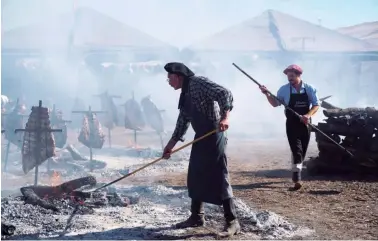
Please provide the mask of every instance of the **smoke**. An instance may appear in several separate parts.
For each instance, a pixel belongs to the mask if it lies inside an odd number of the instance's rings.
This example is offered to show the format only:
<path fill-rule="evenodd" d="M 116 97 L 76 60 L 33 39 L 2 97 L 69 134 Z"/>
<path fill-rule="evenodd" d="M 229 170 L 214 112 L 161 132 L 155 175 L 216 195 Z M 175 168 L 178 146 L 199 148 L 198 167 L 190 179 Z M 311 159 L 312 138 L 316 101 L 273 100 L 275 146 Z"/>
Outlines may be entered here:
<path fill-rule="evenodd" d="M 42 63 L 45 68 L 34 71 L 24 71 L 22 75 L 15 70 L 9 71 L 3 69 L 3 77 L 14 76 L 25 79 L 21 92 L 3 88 L 4 93 L 11 92 L 16 99 L 16 94 L 25 95 L 29 105 L 36 104 L 38 99 L 45 100 L 49 99 L 66 113 L 71 112 L 74 98 L 79 97 L 94 109 L 99 108 L 100 101 L 93 96 L 108 90 L 111 94 L 123 96 L 121 100 L 116 100 L 118 105 L 123 103 L 134 94 L 138 101 L 149 94 L 160 110 L 164 109 L 167 130 L 173 130 L 178 113 L 177 106 L 179 93 L 172 90 L 166 82 L 166 76 L 162 67 L 166 61 L 184 61 L 189 65 L 194 62 L 199 64 L 199 68 L 192 67 L 198 75 L 202 74 L 230 89 L 234 96 L 234 109 L 231 114 L 229 134 L 234 136 L 254 138 L 282 137 L 285 132 L 285 120 L 283 107 L 275 108 L 271 107 L 256 85 L 231 65 L 233 61 L 276 94 L 279 87 L 288 82 L 282 71 L 287 63 L 277 63 L 276 59 L 267 60 L 257 55 L 240 58 L 224 54 L 221 59 L 217 56 L 204 57 L 199 53 L 195 53 L 189 58 L 182 53 L 172 54 L 172 50 L 148 51 L 142 54 L 131 51 L 105 57 L 97 53 L 88 57 L 91 61 L 80 59 L 80 52 L 72 52 L 72 46 L 86 44 L 93 38 L 98 38 L 109 44 L 117 37 L 101 36 L 100 28 L 112 31 L 113 25 L 98 26 L 84 16 L 77 22 L 86 23 L 76 27 L 72 13 L 73 1 L 39 1 L 27 6 L 17 1 L 11 3 L 4 24 L 6 30 L 43 20 L 43 28 L 31 30 L 30 34 L 39 38 L 24 42 L 36 43 L 46 57 Z M 215 0 L 204 1 L 198 0 L 189 2 L 170 0 L 150 1 L 146 0 L 134 1 L 112 1 L 82 0 L 77 2 L 77 8 L 89 6 L 97 11 L 121 21 L 126 24 L 182 49 L 197 40 L 256 15 L 269 8 L 275 7 L 288 8 L 289 1 L 281 3 L 258 1 L 241 6 L 229 1 L 225 1 L 217 5 L 223 14 L 217 13 L 214 9 Z M 303 56 L 292 61 L 302 66 L 304 70 L 303 79 L 317 88 L 319 97 L 332 95 L 328 102 L 341 107 L 376 105 L 377 99 L 372 97 L 371 88 L 361 85 L 375 76 L 357 76 L 356 65 L 341 57 L 336 59 L 317 61 Z M 145 62 L 150 60 L 160 61 L 159 70 L 154 73 L 146 73 L 142 67 L 133 68 L 134 74 L 115 70 L 122 67 L 113 63 L 127 65 L 137 62 Z M 315 124 L 323 118 L 321 109 L 314 119 Z M 107 61 L 114 64 L 107 69 L 99 66 Z M 70 35 L 72 31 L 77 35 L 71 43 Z M 20 21 L 20 16 L 24 17 L 24 22 Z M 316 12 L 316 17 L 315 22 L 320 12 Z M 302 9 L 295 7 L 296 12 Z M 367 67 L 361 72 L 367 72 Z M 233 12 L 240 12 L 236 16 Z"/>

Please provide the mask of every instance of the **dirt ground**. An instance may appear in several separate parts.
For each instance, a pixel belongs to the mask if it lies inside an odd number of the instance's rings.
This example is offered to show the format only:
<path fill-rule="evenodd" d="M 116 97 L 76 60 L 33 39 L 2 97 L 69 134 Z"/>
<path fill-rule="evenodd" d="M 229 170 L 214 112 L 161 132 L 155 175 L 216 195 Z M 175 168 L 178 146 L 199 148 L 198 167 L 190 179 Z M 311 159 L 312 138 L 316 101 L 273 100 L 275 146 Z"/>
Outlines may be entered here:
<path fill-rule="evenodd" d="M 329 176 L 309 176 L 304 174 L 304 188 L 297 192 L 292 192 L 287 189 L 292 186 L 290 169 L 290 152 L 285 138 L 270 140 L 256 140 L 238 139 L 230 135 L 228 149 L 230 172 L 235 196 L 241 199 L 250 205 L 259 209 L 273 211 L 287 218 L 292 222 L 316 230 L 308 239 L 378 239 L 378 176 Z M 186 173 L 178 173 L 170 176 L 165 175 L 155 178 L 153 182 L 171 186 L 186 186 Z M 126 135 L 120 133 L 114 134 L 113 143 L 132 143 L 131 133 Z M 141 136 L 141 141 L 145 145 L 149 143 L 159 143 L 159 138 L 153 134 L 142 134 L 150 137 L 146 139 Z M 313 141 L 309 150 L 308 157 L 317 155 L 316 145 Z M 131 179 L 127 182 L 141 183 L 145 181 L 138 179 Z M 191 141 L 191 134 L 186 138 Z"/>
<path fill-rule="evenodd" d="M 259 209 L 272 211 L 286 217 L 289 221 L 315 230 L 314 234 L 306 239 L 378 239 L 378 190 L 377 177 L 367 176 L 360 177 L 343 176 L 304 176 L 304 188 L 296 193 L 287 190 L 291 187 L 289 167 L 290 153 L 285 138 L 270 140 L 255 140 L 239 139 L 230 135 L 228 149 L 230 172 L 235 196 L 240 198 L 251 206 Z M 160 176 L 146 180 L 131 177 L 122 182 L 126 183 L 143 184 L 150 182 L 171 186 L 181 187 L 186 185 L 186 172 Z M 112 145 L 130 146 L 133 142 L 133 133 L 120 128 L 112 132 Z M 144 147 L 151 146 L 160 147 L 160 139 L 154 132 L 144 132 L 137 136 L 139 145 Z M 312 143 L 307 156 L 317 156 L 316 145 Z M 73 144 L 77 143 L 76 133 L 70 132 L 69 143 Z M 166 134 L 165 141 L 169 138 L 170 134 Z M 186 139 L 191 140 L 190 133 Z"/>

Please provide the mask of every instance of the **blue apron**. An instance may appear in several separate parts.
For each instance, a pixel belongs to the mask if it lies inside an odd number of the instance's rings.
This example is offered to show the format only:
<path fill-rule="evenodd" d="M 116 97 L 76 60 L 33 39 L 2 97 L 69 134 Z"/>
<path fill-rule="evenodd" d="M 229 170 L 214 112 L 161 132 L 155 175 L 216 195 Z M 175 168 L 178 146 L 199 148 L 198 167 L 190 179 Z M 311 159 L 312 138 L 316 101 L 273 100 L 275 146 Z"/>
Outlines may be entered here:
<path fill-rule="evenodd" d="M 219 132 L 211 135 L 192 145 L 187 180 L 187 185 L 190 198 L 194 200 L 218 205 L 222 205 L 222 201 L 233 197 L 232 188 L 229 181 L 229 175 L 227 167 L 227 158 L 225 152 L 227 142 L 227 138 L 224 134 L 224 132 Z M 195 132 L 195 139 L 200 137 L 217 128 L 218 128 L 218 124 L 208 119 L 206 115 L 200 112 L 192 103 L 190 95 L 187 95 L 183 111 L 190 117 L 192 126 Z"/>

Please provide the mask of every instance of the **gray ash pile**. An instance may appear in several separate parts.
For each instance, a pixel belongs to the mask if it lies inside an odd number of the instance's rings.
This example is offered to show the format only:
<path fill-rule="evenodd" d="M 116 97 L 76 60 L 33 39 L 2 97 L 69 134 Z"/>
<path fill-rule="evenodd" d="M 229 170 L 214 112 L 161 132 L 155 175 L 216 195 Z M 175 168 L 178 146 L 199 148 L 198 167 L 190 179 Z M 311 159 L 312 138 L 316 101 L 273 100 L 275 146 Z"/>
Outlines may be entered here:
<path fill-rule="evenodd" d="M 325 110 L 323 112 L 326 118 L 325 122 L 318 123 L 317 127 L 350 152 L 356 157 L 351 159 L 346 153 L 342 151 L 335 145 L 321 135 L 316 133 L 316 140 L 319 151 L 318 157 L 312 159 L 307 163 L 307 167 L 310 173 L 315 173 L 327 171 L 336 172 L 340 171 L 345 172 L 368 171 L 372 171 L 376 172 L 378 168 L 378 111 L 374 107 L 360 108 L 347 108 L 343 109 L 332 105 L 327 102 L 323 101 L 322 106 Z"/>
<path fill-rule="evenodd" d="M 93 176 L 83 177 L 84 178 L 75 179 L 57 186 L 34 186 L 22 187 L 20 190 L 23 196 L 15 197 L 10 197 L 2 198 L 1 212 L 2 224 L 4 227 L 8 227 L 6 232 L 1 233 L 6 236 L 17 234 L 49 233 L 54 232 L 63 231 L 65 222 L 67 222 L 67 216 L 72 214 L 76 208 L 75 215 L 95 215 L 95 208 L 110 207 L 128 207 L 131 203 L 130 199 L 115 192 L 110 192 L 106 191 L 93 193 L 81 191 L 96 185 L 96 180 Z M 15 227 L 16 231 L 12 231 L 12 227 Z M 87 226 L 87 224 L 82 225 Z"/>
<path fill-rule="evenodd" d="M 54 203 L 61 208 L 59 213 L 35 205 L 25 204 L 19 199 L 3 200 L 2 211 L 2 222 L 6 224 L 13 224 L 16 228 L 15 234 L 8 239 L 35 239 L 106 240 L 124 240 L 129 239 L 133 240 L 148 239 L 215 239 L 217 233 L 223 228 L 224 218 L 220 206 L 206 205 L 206 218 L 207 224 L 206 228 L 188 229 L 174 229 L 174 224 L 182 221 L 190 215 L 190 200 L 187 196 L 187 189 L 176 189 L 160 186 L 125 186 L 121 187 L 113 186 L 105 189 L 106 194 L 117 193 L 122 197 L 129 197 L 131 205 L 126 207 L 114 206 L 110 204 L 96 208 L 92 208 L 93 214 L 87 209 L 81 209 L 79 213 L 72 218 L 70 228 L 64 233 L 67 223 L 74 208 L 71 201 L 66 201 L 62 204 Z M 250 207 L 237 198 L 235 202 L 237 211 L 242 227 L 242 233 L 235 238 L 242 239 L 267 239 L 302 238 L 312 233 L 312 231 L 293 224 L 277 214 L 267 211 L 258 211 Z"/>

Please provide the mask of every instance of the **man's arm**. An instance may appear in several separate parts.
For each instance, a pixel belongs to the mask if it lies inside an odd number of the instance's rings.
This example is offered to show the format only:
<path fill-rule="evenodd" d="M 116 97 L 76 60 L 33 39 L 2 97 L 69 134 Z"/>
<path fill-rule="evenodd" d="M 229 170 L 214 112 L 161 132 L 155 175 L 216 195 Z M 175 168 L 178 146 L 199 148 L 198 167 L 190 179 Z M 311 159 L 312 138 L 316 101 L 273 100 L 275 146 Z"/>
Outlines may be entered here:
<path fill-rule="evenodd" d="M 311 117 L 312 116 L 318 111 L 319 107 L 319 99 L 317 94 L 317 90 L 312 86 L 310 85 L 308 86 L 309 92 L 309 100 L 312 106 L 312 107 L 307 114 L 307 116 Z"/>
<path fill-rule="evenodd" d="M 221 121 L 222 120 L 227 119 L 229 115 L 229 113 L 233 108 L 233 96 L 230 90 L 216 83 L 211 81 L 208 79 L 204 77 L 197 77 L 200 78 L 198 82 L 200 90 L 204 91 L 205 95 L 206 95 L 212 100 L 217 102 L 219 106 L 220 110 Z"/>
<path fill-rule="evenodd" d="M 266 95 L 268 101 L 273 107 L 277 107 L 281 105 L 281 103 L 274 97 L 268 93 Z M 277 92 L 277 98 L 282 101 L 284 102 L 284 90 L 282 86 Z"/>
<path fill-rule="evenodd" d="M 172 135 L 171 140 L 172 140 L 177 143 L 179 141 L 184 141 L 184 136 L 186 133 L 190 124 L 190 121 L 187 115 L 186 115 L 181 109 L 177 120 L 175 129 Z"/>
<path fill-rule="evenodd" d="M 269 103 L 274 107 L 278 107 L 280 104 L 276 99 L 276 98 L 267 93 L 266 96 Z"/>

